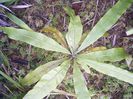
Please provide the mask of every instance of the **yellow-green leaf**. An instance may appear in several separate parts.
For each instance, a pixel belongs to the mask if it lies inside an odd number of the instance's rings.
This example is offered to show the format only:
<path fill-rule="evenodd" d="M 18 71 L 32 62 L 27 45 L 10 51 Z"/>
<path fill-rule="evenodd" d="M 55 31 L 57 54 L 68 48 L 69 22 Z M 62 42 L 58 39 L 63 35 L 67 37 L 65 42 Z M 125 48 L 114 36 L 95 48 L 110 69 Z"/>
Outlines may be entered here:
<path fill-rule="evenodd" d="M 133 1 L 133 0 L 119 0 L 105 15 L 101 18 L 99 22 L 95 25 L 86 38 L 83 42 L 78 50 L 78 52 L 79 52 L 84 49 L 91 45 L 92 44 L 98 39 L 103 36 L 105 32 L 109 30 L 117 21 L 121 16 L 131 5 Z"/>
<path fill-rule="evenodd" d="M 68 61 L 64 61 L 59 67 L 55 68 L 46 74 L 44 74 L 38 83 L 34 86 L 32 90 L 31 90 L 25 95 L 23 99 L 41 99 L 50 94 L 50 92 L 54 90 L 63 80 L 70 66 L 70 61 L 66 60 Z"/>
<path fill-rule="evenodd" d="M 70 9 L 66 8 L 68 9 L 67 13 L 70 17 L 70 22 L 68 27 L 68 31 L 66 35 L 66 39 L 70 49 L 72 53 L 76 50 L 79 45 L 78 45 L 81 39 L 83 30 L 83 27 L 79 16 L 76 16 L 73 12 L 73 10 L 69 8 Z"/>
<path fill-rule="evenodd" d="M 75 14 L 74 10 L 68 6 L 66 7 L 64 7 L 65 12 L 71 17 L 74 18 Z"/>
<path fill-rule="evenodd" d="M 65 48 L 58 44 L 57 42 L 50 38 L 40 33 L 36 32 L 29 31 L 21 29 L 18 29 L 10 27 L 0 27 L 0 30 L 4 31 L 4 33 L 8 35 L 9 38 L 16 40 L 22 41 L 34 46 L 40 48 L 52 51 L 55 51 L 69 54 L 69 51 Z"/>
<path fill-rule="evenodd" d="M 120 61 L 127 58 L 128 56 L 126 52 L 125 52 L 123 48 L 114 48 L 110 49 L 101 51 L 91 52 L 83 54 L 78 55 L 78 57 L 87 59 L 92 60 L 103 62 L 107 61 L 112 62 Z"/>
<path fill-rule="evenodd" d="M 83 64 L 83 63 L 88 65 L 92 68 L 100 72 L 109 76 L 114 77 L 120 80 L 127 82 L 131 84 L 133 84 L 133 73 L 132 73 L 128 71 L 115 66 L 111 64 L 108 64 L 99 62 L 86 59 L 81 58 L 83 59 L 78 59 L 78 63 Z"/>
<path fill-rule="evenodd" d="M 80 70 L 79 66 L 75 63 L 75 65 L 73 71 L 73 75 L 74 87 L 77 98 L 78 99 L 91 99 L 91 97 L 85 83 L 85 80 L 81 71 Z"/>
<path fill-rule="evenodd" d="M 40 80 L 40 79 L 43 75 L 47 73 L 51 70 L 59 65 L 64 59 L 59 60 L 53 61 L 52 61 L 38 67 L 34 70 L 26 75 L 20 82 L 22 85 L 28 85 L 28 86 L 35 83 L 39 80 Z"/>

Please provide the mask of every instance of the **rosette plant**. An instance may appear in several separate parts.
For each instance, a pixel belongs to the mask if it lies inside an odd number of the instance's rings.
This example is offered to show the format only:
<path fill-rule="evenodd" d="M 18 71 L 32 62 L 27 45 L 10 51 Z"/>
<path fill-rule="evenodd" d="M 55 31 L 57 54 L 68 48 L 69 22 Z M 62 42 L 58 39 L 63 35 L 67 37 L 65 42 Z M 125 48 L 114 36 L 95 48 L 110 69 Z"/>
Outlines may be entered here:
<path fill-rule="evenodd" d="M 85 83 L 85 79 L 83 75 L 81 70 L 85 70 L 88 74 L 91 67 L 92 68 L 97 71 L 104 74 L 132 84 L 133 84 L 133 74 L 128 71 L 115 66 L 110 63 L 113 62 L 120 61 L 124 59 L 128 56 L 125 51 L 121 48 L 115 48 L 98 51 L 91 52 L 91 51 L 87 52 L 83 52 L 83 49 L 84 50 L 104 35 L 104 33 L 110 29 L 117 21 L 120 17 L 130 6 L 133 1 L 133 0 L 119 0 L 99 21 L 93 28 L 84 40 L 81 40 L 83 31 L 83 27 L 81 23 L 80 17 L 75 15 L 75 11 L 70 8 L 64 8 L 66 12 L 70 17 L 70 22 L 68 27 L 68 31 L 65 36 L 65 37 L 57 30 L 53 30 L 58 36 L 58 44 L 56 41 L 49 37 L 41 33 L 37 32 L 35 32 L 19 19 L 11 14 L 8 13 L 7 15 L 9 18 L 23 29 L 21 29 L 10 27 L 0 27 L 0 29 L 5 32 L 4 33 L 8 35 L 9 38 L 27 43 L 33 46 L 47 50 L 58 52 L 62 52 L 62 59 L 52 61 L 38 67 L 34 70 L 25 76 L 20 83 L 24 86 L 28 86 L 33 84 L 36 83 L 34 87 L 24 96 L 24 99 L 41 99 L 45 97 L 55 90 L 59 84 L 63 81 L 67 73 L 70 68 L 73 70 L 73 77 L 72 77 L 74 85 L 75 92 L 77 99 L 91 99 L 91 96 Z"/>

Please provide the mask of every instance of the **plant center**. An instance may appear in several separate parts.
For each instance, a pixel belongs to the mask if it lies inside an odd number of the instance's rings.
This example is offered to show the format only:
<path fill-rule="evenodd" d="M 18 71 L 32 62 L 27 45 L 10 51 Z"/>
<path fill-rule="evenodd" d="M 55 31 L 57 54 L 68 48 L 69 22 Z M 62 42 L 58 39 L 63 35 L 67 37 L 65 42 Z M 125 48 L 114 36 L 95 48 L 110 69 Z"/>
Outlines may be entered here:
<path fill-rule="evenodd" d="M 77 54 L 75 53 L 71 54 L 70 57 L 71 59 L 75 59 Z"/>

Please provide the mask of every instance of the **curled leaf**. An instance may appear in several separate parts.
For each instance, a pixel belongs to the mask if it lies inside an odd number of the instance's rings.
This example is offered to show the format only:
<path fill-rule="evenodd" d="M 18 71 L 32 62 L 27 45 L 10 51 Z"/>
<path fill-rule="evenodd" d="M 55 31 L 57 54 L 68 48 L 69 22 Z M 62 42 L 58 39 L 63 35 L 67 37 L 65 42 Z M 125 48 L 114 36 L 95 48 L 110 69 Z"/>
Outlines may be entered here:
<path fill-rule="evenodd" d="M 53 35 L 58 42 L 63 46 L 66 48 L 67 48 L 67 45 L 65 40 L 64 37 L 60 31 L 55 28 L 51 27 L 45 27 L 41 29 L 40 32 L 44 32 L 53 34 Z"/>

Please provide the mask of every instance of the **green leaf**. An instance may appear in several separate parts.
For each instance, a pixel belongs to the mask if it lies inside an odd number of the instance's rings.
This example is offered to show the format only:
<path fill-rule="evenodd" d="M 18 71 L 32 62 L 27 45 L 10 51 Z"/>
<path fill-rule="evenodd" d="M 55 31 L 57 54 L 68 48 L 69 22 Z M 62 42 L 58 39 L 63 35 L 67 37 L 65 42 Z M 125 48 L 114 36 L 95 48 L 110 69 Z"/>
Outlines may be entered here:
<path fill-rule="evenodd" d="M 10 66 L 7 56 L 3 54 L 3 53 L 0 49 L 0 56 L 2 57 L 4 65 L 8 67 L 9 70 L 10 68 Z"/>
<path fill-rule="evenodd" d="M 19 84 L 19 83 L 14 80 L 9 76 L 4 73 L 5 72 L 0 71 L 0 75 L 1 75 L 5 78 L 11 83 L 15 86 L 20 89 L 21 88 L 23 87 Z"/>
<path fill-rule="evenodd" d="M 84 49 L 91 45 L 92 44 L 98 39 L 103 36 L 105 32 L 109 30 L 117 21 L 120 17 L 131 5 L 133 1 L 133 0 L 119 0 L 105 15 L 101 18 L 99 22 L 95 25 L 86 38 L 83 42 L 78 50 L 78 52 L 79 52 Z"/>
<path fill-rule="evenodd" d="M 11 0 L 0 0 L 0 4 L 1 3 L 13 1 Z"/>
<path fill-rule="evenodd" d="M 68 7 L 66 11 L 67 13 L 70 17 L 70 22 L 68 27 L 68 31 L 66 35 L 66 39 L 70 48 L 71 52 L 74 52 L 76 50 L 81 39 L 82 34 L 83 30 L 83 27 L 81 22 L 80 17 L 75 15 L 73 10 L 69 8 Z"/>
<path fill-rule="evenodd" d="M 0 3 L 4 3 L 6 5 L 10 5 L 14 3 L 16 3 L 21 0 L 0 0 Z"/>
<path fill-rule="evenodd" d="M 110 61 L 108 62 L 113 62 L 120 61 L 128 57 L 127 53 L 125 52 L 123 48 L 114 48 L 110 49 L 101 51 L 92 52 L 84 54 L 80 54 L 78 57 L 83 58 L 90 59 L 88 60 L 93 60 L 101 62 Z"/>
<path fill-rule="evenodd" d="M 91 97 L 85 83 L 85 80 L 83 76 L 81 71 L 80 70 L 80 69 L 77 64 L 75 64 L 73 72 L 73 78 L 74 84 L 75 92 L 77 96 L 77 99 L 91 99 Z"/>
<path fill-rule="evenodd" d="M 131 29 L 126 32 L 126 33 L 128 36 L 133 34 L 133 29 Z"/>
<path fill-rule="evenodd" d="M 32 29 L 26 24 L 21 20 L 12 14 L 7 12 L 6 15 L 9 19 L 22 28 L 27 30 L 32 31 Z"/>
<path fill-rule="evenodd" d="M 36 47 L 45 49 L 46 50 L 55 51 L 69 54 L 69 51 L 57 43 L 57 42 L 50 38 L 40 33 L 36 32 L 29 31 L 21 29 L 18 29 L 10 27 L 0 27 L 0 30 L 3 30 L 5 33 L 6 34 L 10 37 L 9 38 L 16 40 L 22 41 L 27 43 Z"/>
<path fill-rule="evenodd" d="M 65 12 L 71 17 L 74 18 L 75 17 L 75 13 L 73 9 L 68 6 L 66 7 L 64 7 Z"/>
<path fill-rule="evenodd" d="M 103 63 L 90 60 L 85 59 L 81 58 L 83 59 L 79 59 L 78 62 L 78 63 L 83 64 L 83 63 L 88 65 L 92 68 L 100 72 L 109 76 L 111 76 L 123 81 L 127 82 L 131 84 L 133 84 L 133 73 L 131 73 L 128 71 L 117 67 L 111 64 L 107 64 Z"/>
<path fill-rule="evenodd" d="M 14 4 L 15 5 L 21 0 L 10 0 L 9 2 L 5 2 L 5 5 L 9 5 L 7 6 Z"/>
<path fill-rule="evenodd" d="M 50 94 L 50 92 L 54 90 L 63 80 L 70 66 L 70 61 L 66 60 L 68 61 L 64 61 L 59 67 L 55 68 L 46 74 L 42 76 L 41 80 L 35 85 L 33 89 L 28 92 L 24 97 L 23 99 L 41 99 L 46 96 Z"/>
<path fill-rule="evenodd" d="M 25 79 L 23 79 L 19 82 L 23 85 L 28 85 L 28 86 L 32 84 L 37 82 L 39 79 L 40 81 L 40 79 L 43 75 L 47 73 L 51 70 L 59 65 L 64 59 L 59 60 L 53 61 L 52 61 L 38 67 L 33 71 L 27 74 L 24 78 Z"/>

